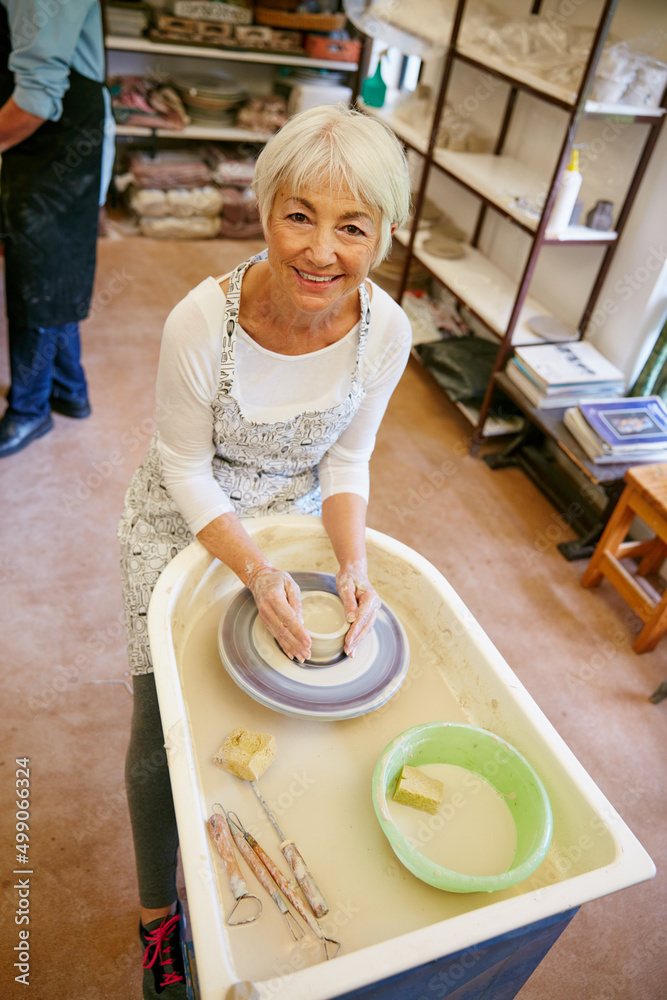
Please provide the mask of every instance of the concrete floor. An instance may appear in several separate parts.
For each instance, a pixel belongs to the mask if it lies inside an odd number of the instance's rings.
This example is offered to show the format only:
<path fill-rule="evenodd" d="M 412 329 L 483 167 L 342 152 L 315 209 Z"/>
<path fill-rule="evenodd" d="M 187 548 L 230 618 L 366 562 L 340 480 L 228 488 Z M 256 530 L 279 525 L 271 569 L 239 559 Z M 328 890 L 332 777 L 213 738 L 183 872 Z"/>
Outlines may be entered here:
<path fill-rule="evenodd" d="M 93 313 L 83 327 L 84 354 L 93 408 L 92 418 L 78 422 L 55 414 L 53 432 L 0 464 L 0 508 L 3 513 L 0 578 L 3 667 L 0 688 L 3 711 L 0 799 L 3 817 L 2 898 L 7 921 L 2 934 L 1 1000 L 29 996 L 41 1000 L 137 1000 L 141 994 L 134 862 L 124 794 L 123 765 L 131 708 L 127 685 L 115 530 L 126 486 L 153 433 L 153 389 L 162 323 L 170 307 L 204 276 L 223 272 L 260 245 L 228 242 L 164 243 L 116 234 L 101 240 Z M 369 525 L 404 541 L 429 559 L 449 580 L 552 723 L 659 866 L 657 879 L 586 904 L 520 993 L 520 1000 L 655 1000 L 666 997 L 667 813 L 665 786 L 667 703 L 652 706 L 647 697 L 667 675 L 667 638 L 654 652 L 637 657 L 630 647 L 637 621 L 607 583 L 593 593 L 578 586 L 584 563 L 567 563 L 555 545 L 573 535 L 534 486 L 517 470 L 494 472 L 466 453 L 470 427 L 413 360 L 390 403 L 373 458 Z M 30 758 L 30 991 L 14 982 L 13 957 L 20 927 L 11 920 L 18 904 L 14 867 L 15 759 Z M 7 385 L 6 338 L 2 336 L 0 385 Z"/>

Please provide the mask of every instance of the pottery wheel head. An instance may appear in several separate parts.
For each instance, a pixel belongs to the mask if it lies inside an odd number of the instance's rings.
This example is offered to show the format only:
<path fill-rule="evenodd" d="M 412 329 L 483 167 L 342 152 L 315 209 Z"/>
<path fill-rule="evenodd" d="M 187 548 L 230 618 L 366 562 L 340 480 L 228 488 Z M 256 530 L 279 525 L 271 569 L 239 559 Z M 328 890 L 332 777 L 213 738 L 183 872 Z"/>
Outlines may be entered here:
<path fill-rule="evenodd" d="M 260 619 L 250 591 L 245 587 L 231 602 L 221 620 L 218 635 L 219 650 L 224 666 L 234 681 L 255 700 L 272 709 L 291 716 L 324 719 L 344 719 L 364 714 L 380 706 L 396 693 L 404 679 L 409 664 L 409 646 L 403 627 L 392 611 L 383 603 L 372 632 L 360 643 L 353 658 L 340 654 L 328 662 L 301 664 L 288 658 Z M 294 572 L 292 576 L 304 595 L 314 590 L 336 594 L 335 579 L 331 574 Z"/>

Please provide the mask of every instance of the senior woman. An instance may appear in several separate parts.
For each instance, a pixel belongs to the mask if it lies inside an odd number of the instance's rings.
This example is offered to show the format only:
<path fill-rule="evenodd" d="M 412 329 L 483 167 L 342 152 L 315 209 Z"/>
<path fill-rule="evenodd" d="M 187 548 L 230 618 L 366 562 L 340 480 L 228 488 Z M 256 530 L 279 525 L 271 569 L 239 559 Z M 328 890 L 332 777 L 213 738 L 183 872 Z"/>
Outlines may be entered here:
<path fill-rule="evenodd" d="M 180 909 L 175 882 L 178 841 L 146 627 L 148 603 L 157 578 L 171 558 L 196 536 L 209 552 L 231 568 L 252 593 L 262 619 L 287 655 L 303 663 L 310 653 L 310 640 L 303 623 L 298 586 L 286 572 L 271 564 L 245 530 L 242 518 L 277 513 L 320 514 L 339 564 L 336 583 L 350 625 L 344 649 L 350 656 L 372 627 L 380 601 L 367 576 L 365 533 L 369 459 L 385 408 L 407 362 L 411 341 L 410 324 L 400 307 L 367 276 L 389 250 L 392 234 L 409 212 L 410 184 L 405 156 L 393 134 L 378 121 L 340 106 L 317 108 L 293 117 L 266 145 L 257 161 L 254 182 L 267 248 L 223 278 L 207 277 L 172 310 L 165 324 L 157 380 L 158 430 L 128 489 L 119 531 L 131 672 L 134 676 L 134 708 L 126 775 L 139 882 L 144 963 L 144 997 L 185 998 L 179 942 Z"/>

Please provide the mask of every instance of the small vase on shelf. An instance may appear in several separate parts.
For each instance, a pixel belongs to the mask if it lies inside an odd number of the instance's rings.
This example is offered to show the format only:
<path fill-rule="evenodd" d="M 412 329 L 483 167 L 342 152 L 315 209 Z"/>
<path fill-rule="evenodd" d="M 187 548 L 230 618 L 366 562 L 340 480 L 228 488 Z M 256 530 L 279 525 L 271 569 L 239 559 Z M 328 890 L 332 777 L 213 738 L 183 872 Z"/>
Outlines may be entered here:
<path fill-rule="evenodd" d="M 383 106 L 387 89 L 381 73 L 382 63 L 382 59 L 387 53 L 384 51 L 379 55 L 376 69 L 374 75 L 366 78 L 363 83 L 361 90 L 361 97 L 366 105 L 379 108 Z"/>

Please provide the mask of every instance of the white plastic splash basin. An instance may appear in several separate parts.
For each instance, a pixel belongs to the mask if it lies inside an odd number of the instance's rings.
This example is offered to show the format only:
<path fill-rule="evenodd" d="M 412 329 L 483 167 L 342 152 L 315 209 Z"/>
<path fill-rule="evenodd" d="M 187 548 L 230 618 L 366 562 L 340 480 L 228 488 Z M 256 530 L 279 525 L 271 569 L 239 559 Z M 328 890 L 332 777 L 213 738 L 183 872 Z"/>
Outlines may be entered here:
<path fill-rule="evenodd" d="M 369 579 L 402 621 L 412 654 L 407 676 L 396 696 L 372 713 L 343 721 L 316 721 L 287 717 L 257 703 L 234 683 L 221 662 L 217 641 L 219 619 L 240 588 L 239 579 L 195 542 L 177 556 L 160 577 L 149 608 L 149 629 L 179 831 L 201 1000 L 223 1000 L 235 982 L 251 981 L 262 1000 L 325 1000 L 402 973 L 653 877 L 655 869 L 651 859 L 546 718 L 446 580 L 426 559 L 386 535 L 368 530 Z M 486 729 L 512 744 L 530 763 L 544 783 L 553 811 L 554 837 L 544 862 L 527 880 L 500 892 L 455 894 L 438 890 L 417 879 L 399 863 L 375 819 L 370 786 L 376 761 L 391 739 L 412 726 L 438 720 L 466 723 Z M 278 756 L 258 784 L 286 836 L 295 839 L 331 908 L 322 928 L 343 943 L 339 957 L 326 963 L 319 943 L 311 933 L 294 945 L 278 910 L 266 895 L 262 916 L 253 924 L 229 928 L 224 921 L 233 903 L 222 863 L 207 834 L 206 821 L 217 802 L 234 811 L 273 859 L 282 862 L 278 837 L 249 785 L 215 767 L 211 758 L 225 737 L 237 726 L 274 734 Z M 271 561 L 287 571 L 336 572 L 337 565 L 320 519 L 294 515 L 245 521 L 246 527 Z M 249 892 L 264 893 L 246 869 Z M 422 839 L 429 840 L 428 817 L 425 813 Z"/>

